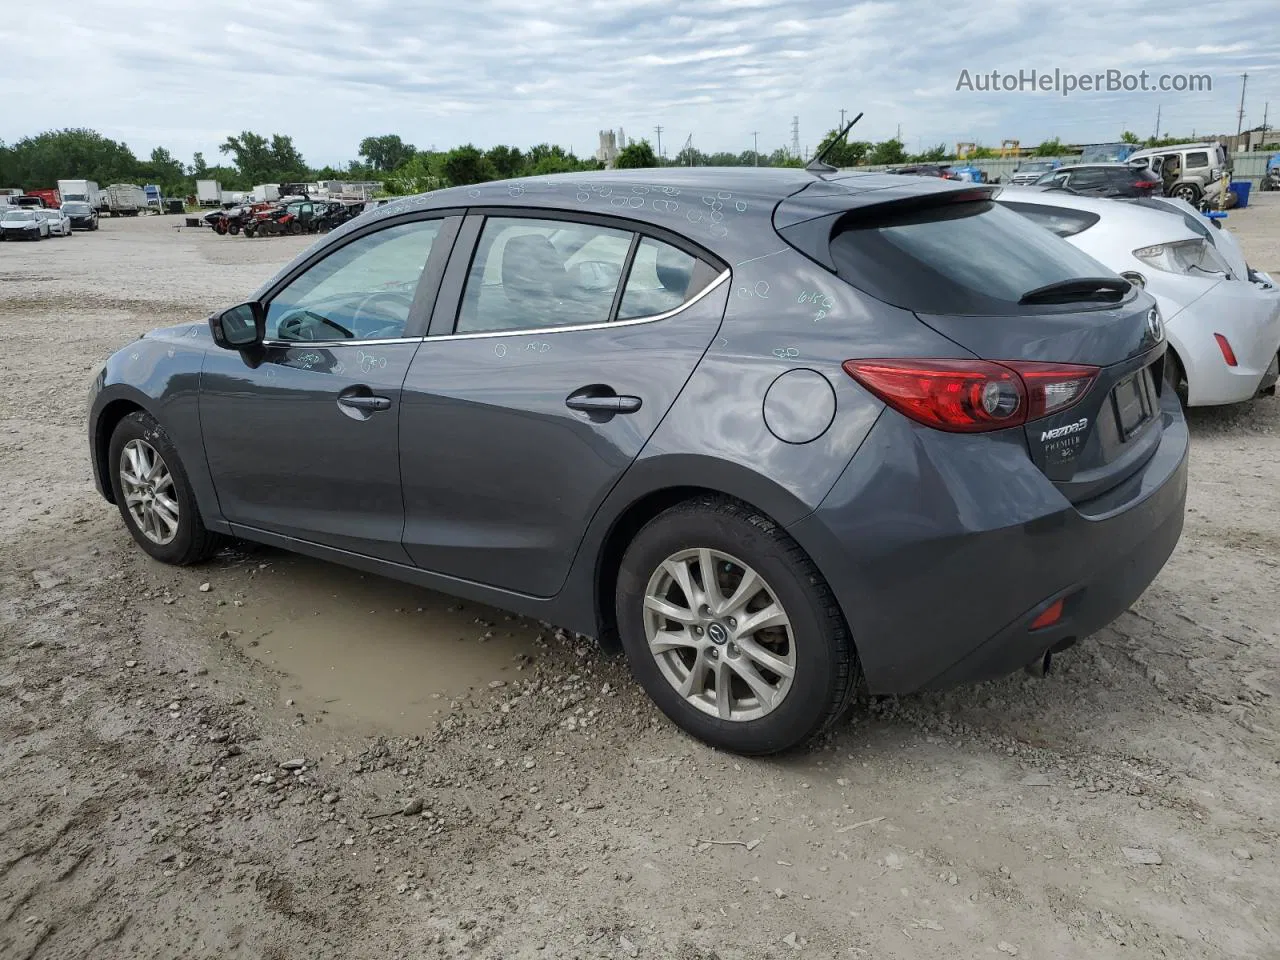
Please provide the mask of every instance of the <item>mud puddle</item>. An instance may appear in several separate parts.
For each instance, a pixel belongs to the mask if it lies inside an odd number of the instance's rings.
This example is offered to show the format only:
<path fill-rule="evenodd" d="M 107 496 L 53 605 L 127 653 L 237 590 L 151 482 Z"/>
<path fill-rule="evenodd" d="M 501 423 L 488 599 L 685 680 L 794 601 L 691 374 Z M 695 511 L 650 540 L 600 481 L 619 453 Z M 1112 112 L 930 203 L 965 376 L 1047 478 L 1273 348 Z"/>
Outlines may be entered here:
<path fill-rule="evenodd" d="M 538 655 L 540 624 L 492 608 L 306 557 L 266 550 L 256 553 L 234 594 L 239 600 L 218 608 L 237 648 L 281 675 L 281 697 L 325 714 L 325 723 L 342 728 L 413 735 L 427 729 L 450 710 L 450 701 L 496 682 L 522 677 L 521 667 Z"/>

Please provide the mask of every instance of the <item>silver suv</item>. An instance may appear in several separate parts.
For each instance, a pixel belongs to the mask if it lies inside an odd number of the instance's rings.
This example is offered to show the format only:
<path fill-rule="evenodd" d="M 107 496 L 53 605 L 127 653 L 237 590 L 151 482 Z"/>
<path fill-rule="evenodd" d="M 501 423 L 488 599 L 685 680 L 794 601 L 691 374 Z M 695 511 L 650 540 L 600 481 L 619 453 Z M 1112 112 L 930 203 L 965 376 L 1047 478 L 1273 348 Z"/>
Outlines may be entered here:
<path fill-rule="evenodd" d="M 1225 148 L 1220 142 L 1202 142 L 1150 148 L 1136 152 L 1128 158 L 1128 163 L 1145 167 L 1164 181 L 1166 195 L 1184 200 L 1194 205 L 1198 203 L 1209 185 L 1219 180 L 1228 170 L 1228 160 Z"/>

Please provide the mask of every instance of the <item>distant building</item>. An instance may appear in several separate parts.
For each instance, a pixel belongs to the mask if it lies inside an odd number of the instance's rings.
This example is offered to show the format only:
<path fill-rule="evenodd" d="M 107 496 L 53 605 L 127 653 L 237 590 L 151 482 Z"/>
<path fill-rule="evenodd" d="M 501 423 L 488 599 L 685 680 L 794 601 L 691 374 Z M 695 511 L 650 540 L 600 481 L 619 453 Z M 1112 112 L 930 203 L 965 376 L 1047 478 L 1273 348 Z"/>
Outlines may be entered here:
<path fill-rule="evenodd" d="M 620 127 L 616 132 L 612 130 L 599 130 L 599 145 L 595 154 L 595 159 L 607 168 L 613 168 L 619 153 L 626 145 L 624 130 Z"/>

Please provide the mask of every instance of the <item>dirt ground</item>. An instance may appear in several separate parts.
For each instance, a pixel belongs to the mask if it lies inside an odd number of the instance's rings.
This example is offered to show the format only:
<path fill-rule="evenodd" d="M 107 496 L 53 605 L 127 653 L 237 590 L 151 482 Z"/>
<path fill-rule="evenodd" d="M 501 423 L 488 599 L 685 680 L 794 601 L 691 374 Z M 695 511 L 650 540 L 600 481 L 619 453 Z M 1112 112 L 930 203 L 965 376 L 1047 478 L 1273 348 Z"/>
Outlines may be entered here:
<path fill-rule="evenodd" d="M 199 568 L 175 570 L 147 560 L 91 485 L 84 425 L 85 389 L 102 358 L 141 333 L 239 300 L 307 243 L 304 239 L 221 238 L 159 217 L 102 223 L 101 232 L 34 244 L 0 243 L 0 926 L 0 958 L 34 958 L 674 958 L 696 960 L 780 957 L 1280 958 L 1280 400 L 1195 412 L 1187 527 L 1173 559 L 1142 599 L 1114 625 L 1058 658 L 1049 679 L 1018 677 L 946 693 L 859 703 L 837 731 L 809 753 L 762 762 L 719 755 L 675 731 L 631 683 L 624 662 L 539 623 L 265 548 L 240 547 Z M 1254 265 L 1280 275 L 1280 195 L 1264 194 L 1229 218 Z"/>

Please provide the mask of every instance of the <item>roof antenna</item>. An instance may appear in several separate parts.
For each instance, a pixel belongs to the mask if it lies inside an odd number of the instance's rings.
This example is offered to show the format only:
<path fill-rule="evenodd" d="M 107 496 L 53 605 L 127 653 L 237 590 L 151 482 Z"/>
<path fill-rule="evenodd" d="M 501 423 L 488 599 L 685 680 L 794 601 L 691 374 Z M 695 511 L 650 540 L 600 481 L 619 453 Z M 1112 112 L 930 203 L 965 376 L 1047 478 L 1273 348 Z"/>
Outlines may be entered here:
<path fill-rule="evenodd" d="M 836 145 L 845 143 L 848 132 L 861 118 L 865 113 L 859 112 L 840 132 L 836 137 L 832 138 L 822 150 L 812 158 L 805 167 L 806 171 L 816 174 L 831 173 L 838 172 L 838 168 L 825 162 L 825 157 L 833 150 Z"/>

